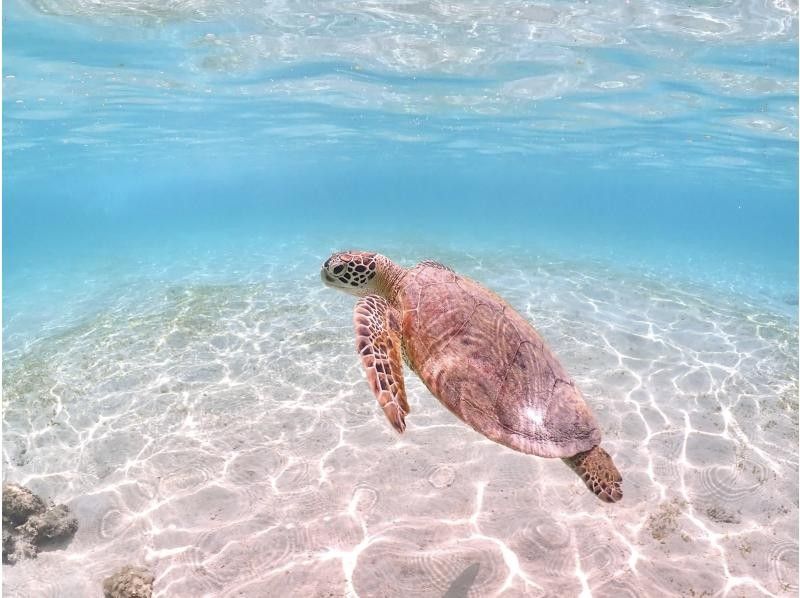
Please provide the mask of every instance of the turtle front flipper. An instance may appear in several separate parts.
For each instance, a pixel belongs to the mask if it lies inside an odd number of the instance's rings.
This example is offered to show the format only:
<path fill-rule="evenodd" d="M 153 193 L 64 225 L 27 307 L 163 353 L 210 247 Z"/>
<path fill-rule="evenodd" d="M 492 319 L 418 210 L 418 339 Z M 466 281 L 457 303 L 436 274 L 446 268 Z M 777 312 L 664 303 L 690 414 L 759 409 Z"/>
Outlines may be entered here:
<path fill-rule="evenodd" d="M 356 347 L 367 374 L 367 378 L 374 393 L 385 414 L 395 429 L 402 433 L 405 428 L 404 416 L 410 411 L 406 396 L 401 361 L 401 342 L 399 324 L 399 314 L 385 299 L 377 295 L 367 295 L 357 302 L 354 313 L 354 322 L 356 337 Z"/>
<path fill-rule="evenodd" d="M 563 459 L 566 464 L 578 474 L 592 493 L 605 502 L 617 502 L 622 498 L 623 494 L 621 485 L 622 477 L 614 464 L 610 455 L 598 445 L 591 449 Z"/>

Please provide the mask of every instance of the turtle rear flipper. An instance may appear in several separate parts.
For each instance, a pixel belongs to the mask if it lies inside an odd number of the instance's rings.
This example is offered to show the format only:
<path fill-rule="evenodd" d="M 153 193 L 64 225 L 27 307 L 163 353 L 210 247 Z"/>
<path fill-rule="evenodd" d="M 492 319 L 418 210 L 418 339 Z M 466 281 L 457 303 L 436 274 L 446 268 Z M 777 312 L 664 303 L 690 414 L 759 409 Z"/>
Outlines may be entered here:
<path fill-rule="evenodd" d="M 402 433 L 405 429 L 404 417 L 410 410 L 406 397 L 401 360 L 401 341 L 398 323 L 399 317 L 397 313 L 384 298 L 377 295 L 368 295 L 357 302 L 354 313 L 354 323 L 356 335 L 356 347 L 366 372 L 371 387 L 386 416 L 397 431 Z"/>
<path fill-rule="evenodd" d="M 562 460 L 584 481 L 589 490 L 605 502 L 617 502 L 622 498 L 623 494 L 621 486 L 622 477 L 609 454 L 598 445 L 591 449 Z"/>

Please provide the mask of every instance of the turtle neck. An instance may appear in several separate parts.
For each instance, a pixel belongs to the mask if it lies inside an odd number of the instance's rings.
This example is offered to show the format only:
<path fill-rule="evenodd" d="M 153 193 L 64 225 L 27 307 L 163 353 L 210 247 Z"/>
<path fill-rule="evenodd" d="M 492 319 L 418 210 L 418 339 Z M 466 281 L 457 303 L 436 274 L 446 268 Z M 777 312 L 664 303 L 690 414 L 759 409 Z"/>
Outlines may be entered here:
<path fill-rule="evenodd" d="M 376 285 L 380 295 L 384 297 L 392 306 L 396 307 L 396 298 L 403 280 L 407 274 L 408 270 L 396 264 L 386 257 L 381 254 L 376 255 L 378 278 Z"/>

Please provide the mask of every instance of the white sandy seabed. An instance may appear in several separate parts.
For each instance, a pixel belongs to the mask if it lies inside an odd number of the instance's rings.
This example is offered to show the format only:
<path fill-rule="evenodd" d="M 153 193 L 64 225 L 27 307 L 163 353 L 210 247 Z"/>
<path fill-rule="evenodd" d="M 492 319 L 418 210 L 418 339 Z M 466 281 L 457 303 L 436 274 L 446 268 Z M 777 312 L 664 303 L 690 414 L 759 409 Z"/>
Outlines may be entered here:
<path fill-rule="evenodd" d="M 508 256 L 418 255 L 439 258 L 502 294 L 537 326 L 580 386 L 601 423 L 605 444 L 624 476 L 624 500 L 611 506 L 598 501 L 560 461 L 525 456 L 490 442 L 455 419 L 412 374 L 406 375 L 411 411 L 403 437 L 393 432 L 369 391 L 354 352 L 351 318 L 352 299 L 321 286 L 317 268 L 326 255 L 308 250 L 295 268 L 275 268 L 257 282 L 216 284 L 186 281 L 137 286 L 137 299 L 118 302 L 5 356 L 3 434 L 4 477 L 73 508 L 81 528 L 68 546 L 2 570 L 5 597 L 80 597 L 100 595 L 102 579 L 127 562 L 144 564 L 155 572 L 155 596 L 452 597 L 459 596 L 797 596 L 798 446 L 797 318 L 692 283 L 666 282 L 644 273 L 621 272 L 600 264 Z"/>

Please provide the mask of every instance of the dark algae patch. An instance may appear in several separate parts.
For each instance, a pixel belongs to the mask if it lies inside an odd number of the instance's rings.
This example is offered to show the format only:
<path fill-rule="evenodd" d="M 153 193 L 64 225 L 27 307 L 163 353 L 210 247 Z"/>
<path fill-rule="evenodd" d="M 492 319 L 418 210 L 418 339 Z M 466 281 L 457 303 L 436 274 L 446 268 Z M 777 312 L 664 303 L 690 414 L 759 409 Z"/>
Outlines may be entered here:
<path fill-rule="evenodd" d="M 706 509 L 706 514 L 709 519 L 715 522 L 719 523 L 736 524 L 741 523 L 741 517 L 738 515 L 729 511 L 718 505 L 714 505 Z"/>
<path fill-rule="evenodd" d="M 678 520 L 686 505 L 685 501 L 675 498 L 670 501 L 662 503 L 656 511 L 649 516 L 646 522 L 646 526 L 653 539 L 662 542 L 670 535 L 678 530 Z"/>

